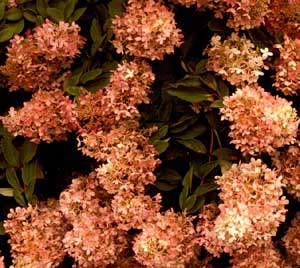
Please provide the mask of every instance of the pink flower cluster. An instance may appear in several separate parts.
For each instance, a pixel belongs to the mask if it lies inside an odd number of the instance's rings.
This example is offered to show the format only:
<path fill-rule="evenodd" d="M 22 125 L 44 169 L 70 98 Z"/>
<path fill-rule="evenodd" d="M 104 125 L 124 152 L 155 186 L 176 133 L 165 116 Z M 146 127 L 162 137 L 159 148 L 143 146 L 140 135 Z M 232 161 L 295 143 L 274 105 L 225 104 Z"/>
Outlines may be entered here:
<path fill-rule="evenodd" d="M 197 228 L 200 237 L 198 242 L 204 246 L 209 252 L 215 256 L 219 256 L 222 251 L 226 252 L 231 255 L 247 253 L 251 247 L 257 247 L 264 248 L 266 244 L 271 242 L 272 236 L 275 236 L 279 224 L 285 220 L 285 215 L 286 211 L 285 206 L 288 202 L 282 194 L 282 183 L 281 179 L 274 170 L 270 170 L 261 160 L 256 160 L 252 158 L 250 162 L 246 164 L 233 164 L 229 171 L 221 176 L 217 176 L 216 179 L 221 191 L 219 196 L 223 203 L 219 205 L 220 215 L 214 207 L 208 207 L 204 213 L 204 216 L 200 215 L 200 221 Z M 214 220 L 213 224 L 210 220 Z"/>
<path fill-rule="evenodd" d="M 74 57 L 80 53 L 79 49 L 83 47 L 84 43 L 84 39 L 79 35 L 80 27 L 73 22 L 71 25 L 62 21 L 57 25 L 47 20 L 43 24 L 34 29 L 33 33 L 28 32 L 26 37 L 16 35 L 11 41 L 11 45 L 8 49 L 6 64 L 0 67 L 0 72 L 8 77 L 8 83 L 11 91 L 22 89 L 29 91 L 34 91 L 38 89 L 51 89 L 56 87 L 58 83 L 57 81 L 61 76 L 61 71 L 70 67 Z"/>
<path fill-rule="evenodd" d="M 268 48 L 262 49 L 258 51 L 253 43 L 244 36 L 240 37 L 237 33 L 233 33 L 225 40 L 221 42 L 221 36 L 217 35 L 214 35 L 211 40 L 210 45 L 204 52 L 208 55 L 207 70 L 216 72 L 224 79 L 229 81 L 233 85 L 240 85 L 256 83 L 259 77 L 263 75 L 262 69 L 268 69 L 264 62 L 272 53 L 268 51 Z"/>
<path fill-rule="evenodd" d="M 276 74 L 274 86 L 280 91 L 281 91 L 286 95 L 290 95 L 298 93 L 298 89 L 300 88 L 300 77 L 299 79 L 300 65 L 299 61 L 300 59 L 300 39 L 291 39 L 287 36 L 285 36 L 284 43 L 275 45 L 275 47 L 279 49 L 280 57 L 276 63 Z"/>
<path fill-rule="evenodd" d="M 288 101 L 278 96 L 274 97 L 263 89 L 257 85 L 252 85 L 237 90 L 233 95 L 224 98 L 224 108 L 220 109 L 222 115 L 221 119 L 230 121 L 231 123 L 229 135 L 232 139 L 231 143 L 235 144 L 236 148 L 240 150 L 244 153 L 252 154 L 252 155 L 266 152 L 272 154 L 275 150 L 275 149 L 289 144 L 293 144 L 296 140 L 299 122 L 296 111 Z"/>
<path fill-rule="evenodd" d="M 5 268 L 4 259 L 4 258 L 2 255 L 0 258 L 0 268 Z"/>
<path fill-rule="evenodd" d="M 286 251 L 285 266 L 289 268 L 298 267 L 300 266 L 300 216 L 299 212 L 298 212 L 295 217 L 292 221 L 291 225 L 288 229 L 285 235 L 282 240 L 283 240 Z"/>
<path fill-rule="evenodd" d="M 282 262 L 281 257 L 279 253 L 274 247 L 273 243 L 271 242 L 267 244 L 263 247 L 256 247 L 254 246 L 249 248 L 246 252 L 242 254 L 238 254 L 234 255 L 231 261 L 232 265 L 231 267 L 234 268 L 258 268 L 256 267 L 263 268 L 282 268 L 281 264 Z"/>
<path fill-rule="evenodd" d="M 9 242 L 11 246 L 11 250 L 14 268 L 39 268 L 43 267 L 52 268 L 56 268 L 63 259 L 65 255 L 62 240 L 66 229 L 66 225 L 58 206 L 58 201 L 50 199 L 46 202 L 43 202 L 36 206 L 29 205 L 27 208 L 21 208 L 11 209 L 4 224 L 5 231 L 9 234 L 10 238 Z"/>
<path fill-rule="evenodd" d="M 50 143 L 54 141 L 65 140 L 67 133 L 77 129 L 78 125 L 76 112 L 74 110 L 74 105 L 70 99 L 64 95 L 63 91 L 57 89 L 50 91 L 44 91 L 40 90 L 34 93 L 31 100 L 27 102 L 25 102 L 23 108 L 16 110 L 12 107 L 11 107 L 7 116 L 0 117 L 0 119 L 5 127 L 15 136 L 20 135 L 29 138 L 32 142 L 37 143 L 43 141 Z"/>
<path fill-rule="evenodd" d="M 278 172 L 283 178 L 283 182 L 288 193 L 300 201 L 300 161 L 299 157 L 300 153 L 300 149 L 299 145 L 291 145 L 286 151 L 282 152 L 276 152 L 272 160 Z"/>
<path fill-rule="evenodd" d="M 148 58 L 152 60 L 159 59 L 163 59 L 165 54 L 169 54 L 174 52 L 174 48 L 180 46 L 182 37 L 181 31 L 177 28 L 174 18 L 174 14 L 170 11 L 161 3 L 163 1 L 145 0 L 129 0 L 124 15 L 121 17 L 117 17 L 112 20 L 113 27 L 113 31 L 115 35 L 115 40 L 112 42 L 118 53 L 133 55 L 134 56 Z"/>
<path fill-rule="evenodd" d="M 195 231 L 192 222 L 191 223 L 192 218 L 177 214 L 170 210 L 162 214 L 158 214 L 145 224 L 141 233 L 137 235 L 134 241 L 133 248 L 136 258 L 139 262 L 147 267 L 152 268 L 166 267 L 171 268 L 185 268 L 187 265 L 195 255 L 192 242 L 195 234 Z"/>

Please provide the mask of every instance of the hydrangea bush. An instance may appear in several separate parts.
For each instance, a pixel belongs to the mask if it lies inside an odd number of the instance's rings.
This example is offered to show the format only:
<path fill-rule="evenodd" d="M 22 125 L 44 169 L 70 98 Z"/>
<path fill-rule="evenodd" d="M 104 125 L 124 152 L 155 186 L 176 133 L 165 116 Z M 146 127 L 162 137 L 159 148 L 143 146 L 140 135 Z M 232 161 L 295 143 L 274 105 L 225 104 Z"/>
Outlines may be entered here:
<path fill-rule="evenodd" d="M 300 65 L 300 2 L 295 0 L 91 0 L 5 0 L 0 2 L 0 224 L 0 267 L 25 268 L 214 268 L 222 267 L 243 268 L 300 268 L 300 177 L 299 162 L 300 150 L 298 104 Z"/>

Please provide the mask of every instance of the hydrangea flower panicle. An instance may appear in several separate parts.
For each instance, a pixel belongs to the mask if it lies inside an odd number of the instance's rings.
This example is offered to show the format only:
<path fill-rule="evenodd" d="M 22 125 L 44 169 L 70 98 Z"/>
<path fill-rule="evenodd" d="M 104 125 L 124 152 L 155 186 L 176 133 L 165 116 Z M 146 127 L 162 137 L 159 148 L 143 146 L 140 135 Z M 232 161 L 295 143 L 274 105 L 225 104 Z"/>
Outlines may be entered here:
<path fill-rule="evenodd" d="M 0 117 L 0 119 L 9 132 L 16 136 L 20 135 L 28 138 L 33 142 L 38 144 L 43 141 L 49 143 L 55 141 L 65 140 L 67 133 L 76 130 L 79 126 L 77 120 L 77 115 L 74 109 L 74 105 L 70 99 L 64 95 L 63 91 L 58 89 L 51 91 L 44 91 L 40 90 L 34 93 L 31 100 L 27 102 L 24 102 L 23 108 L 16 110 L 12 107 L 11 107 L 7 116 Z"/>
<path fill-rule="evenodd" d="M 247 153 L 253 155 L 265 152 L 272 154 L 275 152 L 275 149 L 289 144 L 293 144 L 296 140 L 299 122 L 296 111 L 288 101 L 278 96 L 274 97 L 256 84 L 239 89 L 231 96 L 225 97 L 223 101 L 224 107 L 220 109 L 222 115 L 221 119 L 230 121 L 231 123 L 229 135 L 232 139 L 231 143 L 235 144 L 236 148 L 241 150 L 242 153 Z"/>
<path fill-rule="evenodd" d="M 26 267 L 31 268 L 38 268 L 42 267 L 55 268 L 62 262 L 65 255 L 62 240 L 67 227 L 63 217 L 58 207 L 58 201 L 50 199 L 35 206 L 30 205 L 26 208 L 17 207 L 16 209 L 11 209 L 4 224 L 5 231 L 10 235 L 9 243 L 11 246 L 11 252 L 13 260 L 13 268 L 22 268 Z"/>
<path fill-rule="evenodd" d="M 244 36 L 239 37 L 237 33 L 232 33 L 227 39 L 222 42 L 220 35 L 214 35 L 211 40 L 210 45 L 205 51 L 208 56 L 208 61 L 206 66 L 207 70 L 216 72 L 224 79 L 229 81 L 233 85 L 239 86 L 239 85 L 256 83 L 259 77 L 263 75 L 262 69 L 268 69 L 268 66 L 264 64 L 264 60 L 273 55 L 266 47 L 263 51 L 258 51 L 253 43 Z"/>
<path fill-rule="evenodd" d="M 160 1 L 148 0 L 129 0 L 125 12 L 121 18 L 117 16 L 112 21 L 115 38 L 112 42 L 118 53 L 133 55 L 134 56 L 148 58 L 152 60 L 159 59 L 163 59 L 164 55 L 174 53 L 174 48 L 180 46 L 182 42 L 182 35 L 180 30 L 176 26 L 173 13 L 166 8 Z"/>

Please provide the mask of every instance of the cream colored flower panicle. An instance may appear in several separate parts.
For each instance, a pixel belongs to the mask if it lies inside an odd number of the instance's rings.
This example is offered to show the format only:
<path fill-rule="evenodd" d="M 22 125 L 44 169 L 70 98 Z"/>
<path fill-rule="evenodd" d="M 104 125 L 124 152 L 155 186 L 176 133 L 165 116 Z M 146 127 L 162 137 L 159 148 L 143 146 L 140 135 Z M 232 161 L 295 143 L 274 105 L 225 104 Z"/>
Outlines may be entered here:
<path fill-rule="evenodd" d="M 222 175 L 216 177 L 217 182 L 220 187 L 220 192 L 219 196 L 223 203 L 219 205 L 220 214 L 210 218 L 214 221 L 209 224 L 209 217 L 200 216 L 208 228 L 204 228 L 201 220 L 197 228 L 200 235 L 200 245 L 203 245 L 212 255 L 219 256 L 222 251 L 232 255 L 245 253 L 252 247 L 262 247 L 271 242 L 271 238 L 276 235 L 278 227 L 285 219 L 285 215 L 286 211 L 285 206 L 288 202 L 282 194 L 282 178 L 278 176 L 276 172 L 270 169 L 260 160 L 256 160 L 252 158 L 250 163 L 238 164 L 233 164 L 229 171 Z"/>
<path fill-rule="evenodd" d="M 163 59 L 164 55 L 174 53 L 175 47 L 179 47 L 181 44 L 182 35 L 180 30 L 176 26 L 173 13 L 166 8 L 160 1 L 148 0 L 129 0 L 125 12 L 122 17 L 117 17 L 112 20 L 113 27 L 113 31 L 115 35 L 115 40 L 111 42 L 116 48 L 118 53 L 133 55 L 134 56 L 148 58 L 152 60 L 159 59 Z"/>
<path fill-rule="evenodd" d="M 257 85 L 251 85 L 237 90 L 232 96 L 223 98 L 224 108 L 220 109 L 222 115 L 221 119 L 230 121 L 231 123 L 229 135 L 232 139 L 231 143 L 235 144 L 236 148 L 240 150 L 241 152 L 253 155 L 265 152 L 270 153 L 274 153 L 275 149 L 286 145 L 294 143 L 296 139 L 299 122 L 296 111 L 288 101 L 278 96 L 274 97 L 263 89 Z"/>
<path fill-rule="evenodd" d="M 229 81 L 233 85 L 239 86 L 245 84 L 252 84 L 257 82 L 258 78 L 264 74 L 262 70 L 269 68 L 264 63 L 265 58 L 266 59 L 273 54 L 267 50 L 269 48 L 258 50 L 253 43 L 244 36 L 240 37 L 237 33 L 232 33 L 226 40 L 222 41 L 220 35 L 214 35 L 211 40 L 210 45 L 205 51 L 208 57 L 207 69 L 218 73 L 224 79 Z"/>

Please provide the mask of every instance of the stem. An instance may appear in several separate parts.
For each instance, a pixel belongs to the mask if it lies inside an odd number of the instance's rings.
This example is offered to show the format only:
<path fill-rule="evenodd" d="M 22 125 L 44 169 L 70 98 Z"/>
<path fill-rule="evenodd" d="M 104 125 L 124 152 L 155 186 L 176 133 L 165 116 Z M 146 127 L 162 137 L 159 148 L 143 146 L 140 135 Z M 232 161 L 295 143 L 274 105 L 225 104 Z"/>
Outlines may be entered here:
<path fill-rule="evenodd" d="M 214 133 L 216 136 L 218 142 L 219 148 L 222 148 L 223 147 L 220 139 L 218 133 L 216 129 L 212 130 L 214 131 Z"/>

